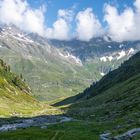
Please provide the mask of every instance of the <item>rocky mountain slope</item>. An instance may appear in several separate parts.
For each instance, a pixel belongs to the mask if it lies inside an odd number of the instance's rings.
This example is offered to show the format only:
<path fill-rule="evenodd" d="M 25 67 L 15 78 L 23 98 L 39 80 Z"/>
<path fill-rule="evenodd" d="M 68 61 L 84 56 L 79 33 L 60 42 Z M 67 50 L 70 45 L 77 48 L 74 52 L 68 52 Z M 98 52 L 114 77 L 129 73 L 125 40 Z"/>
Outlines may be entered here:
<path fill-rule="evenodd" d="M 77 62 L 78 61 L 74 58 L 70 56 L 65 58 L 61 56 L 59 50 L 49 45 L 46 39 L 37 36 L 40 40 L 35 39 L 36 41 L 30 39 L 30 37 L 26 36 L 27 35 L 14 27 L 7 27 L 2 30 L 0 37 L 0 57 L 6 61 L 11 67 L 12 71 L 19 74 L 22 73 L 25 78 L 32 89 L 34 94 L 35 95 L 40 99 L 53 99 L 58 97 L 67 96 L 79 91 L 81 87 L 86 87 L 87 83 L 86 80 L 87 78 L 88 81 L 88 77 L 84 76 L 82 76 L 82 73 L 88 75 L 85 70 L 81 67 L 81 63 Z M 81 71 L 80 72 L 79 76 L 75 74 L 79 71 Z"/>
<path fill-rule="evenodd" d="M 140 41 L 136 41 L 130 42 L 131 41 L 117 42 L 113 41 L 107 36 L 103 36 L 105 37 L 100 37 L 91 39 L 89 42 L 87 42 L 76 40 L 64 41 L 54 40 L 50 40 L 51 44 L 58 48 L 60 48 L 66 51 L 67 51 L 80 59 L 80 60 L 85 61 L 89 61 L 90 59 L 99 58 L 100 58 L 101 61 L 107 61 L 118 60 L 126 56 L 131 54 L 140 49 Z"/>
<path fill-rule="evenodd" d="M 34 94 L 38 99 L 43 100 L 51 100 L 59 98 L 64 98 L 75 95 L 83 90 L 93 82 L 95 82 L 111 70 L 117 68 L 123 61 L 127 59 L 139 50 L 139 41 L 133 42 L 125 42 L 121 43 L 113 42 L 108 38 L 104 39 L 102 38 L 98 38 L 94 39 L 89 42 L 83 42 L 75 40 L 69 41 L 48 40 L 36 34 L 32 33 L 28 34 L 20 30 L 16 27 L 12 25 L 13 26 L 7 26 L 1 27 L 0 34 L 0 57 L 8 63 L 11 67 L 12 71 L 19 74 L 22 73 L 28 83 L 32 89 Z"/>

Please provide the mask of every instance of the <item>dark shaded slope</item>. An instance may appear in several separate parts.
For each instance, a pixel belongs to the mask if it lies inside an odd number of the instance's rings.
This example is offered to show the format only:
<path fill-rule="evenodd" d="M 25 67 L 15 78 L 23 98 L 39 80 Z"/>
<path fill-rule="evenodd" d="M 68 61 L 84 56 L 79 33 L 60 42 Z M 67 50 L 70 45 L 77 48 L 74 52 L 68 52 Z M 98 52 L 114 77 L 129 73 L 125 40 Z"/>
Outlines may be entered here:
<path fill-rule="evenodd" d="M 123 124 L 128 122 L 126 121 L 132 120 L 132 124 L 134 125 L 138 125 L 139 127 L 140 106 L 140 52 L 139 52 L 123 64 L 117 69 L 111 72 L 110 72 L 105 76 L 97 83 L 88 88 L 82 93 L 75 97 L 76 100 L 77 98 L 77 103 L 72 104 L 72 105 L 67 108 L 67 114 L 74 117 L 86 119 L 93 119 L 97 121 L 114 121 L 116 120 L 121 122 Z"/>
<path fill-rule="evenodd" d="M 84 98 L 90 98 L 102 93 L 103 92 L 109 89 L 117 84 L 118 84 L 127 80 L 133 76 L 134 76 L 140 73 L 140 52 L 137 53 L 137 54 L 133 56 L 128 60 L 122 64 L 119 68 L 115 70 L 110 72 L 102 78 L 99 82 L 95 83 L 94 83 L 82 93 L 76 96 L 78 97 L 76 97 L 77 99 Z"/>
<path fill-rule="evenodd" d="M 106 75 L 99 81 L 97 83 L 93 83 L 90 87 L 84 90 L 83 93 L 81 93 L 75 96 L 71 97 L 68 98 L 53 105 L 56 106 L 64 105 L 68 104 L 73 103 L 77 101 L 80 101 L 85 99 L 89 99 L 98 95 L 98 94 L 102 94 L 105 91 L 118 84 L 123 82 L 136 75 L 140 73 L 140 52 L 139 52 L 133 56 L 128 60 L 123 63 L 118 69 L 111 71 Z"/>

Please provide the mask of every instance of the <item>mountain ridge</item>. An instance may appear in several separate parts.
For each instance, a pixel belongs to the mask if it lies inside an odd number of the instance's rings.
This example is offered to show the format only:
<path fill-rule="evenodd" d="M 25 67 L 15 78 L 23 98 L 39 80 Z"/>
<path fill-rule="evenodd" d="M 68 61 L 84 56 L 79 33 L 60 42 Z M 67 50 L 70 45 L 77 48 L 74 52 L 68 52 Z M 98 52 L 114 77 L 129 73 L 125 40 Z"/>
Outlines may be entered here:
<path fill-rule="evenodd" d="M 140 52 L 139 52 L 133 56 L 128 60 L 122 64 L 119 68 L 110 72 L 106 75 L 98 82 L 93 84 L 82 93 L 78 95 L 75 96 L 75 103 L 70 105 L 70 109 L 69 107 L 67 113 L 73 116 L 81 117 L 85 119 L 87 115 L 90 119 L 104 120 L 109 121 L 109 118 L 115 121 L 116 120 L 122 117 L 122 118 L 126 118 L 128 119 L 129 117 L 135 119 L 135 121 L 138 121 L 136 117 L 140 112 L 139 111 L 139 104 L 140 100 L 139 97 L 140 91 L 139 93 L 139 88 L 140 80 L 139 82 L 140 72 L 139 73 L 140 66 Z M 77 114 L 78 112 L 79 110 L 79 114 Z M 136 116 L 134 114 L 138 114 Z"/>
<path fill-rule="evenodd" d="M 62 41 L 55 45 L 52 41 L 33 33 L 29 34 L 23 32 L 16 27 L 10 26 L 4 26 L 0 34 L 0 57 L 7 63 L 11 66 L 12 71 L 18 74 L 22 73 L 26 80 L 26 81 L 31 87 L 36 98 L 40 100 L 54 100 L 57 98 L 64 98 L 76 95 L 77 93 L 81 92 L 93 82 L 97 81 L 111 70 L 117 68 L 123 61 L 127 59 L 134 54 L 139 50 L 139 41 L 135 42 L 131 42 L 124 44 L 113 42 L 108 42 L 105 40 L 98 38 L 91 40 L 91 42 L 84 42 L 84 46 L 81 41 L 70 41 L 66 42 Z M 66 49 L 68 45 L 70 49 Z M 113 48 L 114 43 L 115 47 Z M 82 54 L 83 56 L 78 55 Z M 89 57 L 86 56 L 89 55 Z"/>

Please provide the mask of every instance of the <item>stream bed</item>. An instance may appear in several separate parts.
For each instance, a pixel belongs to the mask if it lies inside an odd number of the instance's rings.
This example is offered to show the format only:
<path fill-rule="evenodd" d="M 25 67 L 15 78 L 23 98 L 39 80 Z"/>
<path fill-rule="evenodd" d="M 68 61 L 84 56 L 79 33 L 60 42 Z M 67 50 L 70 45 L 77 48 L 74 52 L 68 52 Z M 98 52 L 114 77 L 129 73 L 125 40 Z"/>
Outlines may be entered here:
<path fill-rule="evenodd" d="M 0 132 L 4 132 L 13 130 L 22 129 L 28 128 L 34 126 L 38 126 L 43 129 L 46 129 L 47 127 L 47 125 L 55 124 L 59 124 L 60 123 L 72 121 L 73 119 L 69 117 L 63 116 L 44 116 L 46 115 L 37 117 L 30 118 L 26 118 L 22 119 L 24 118 L 19 119 L 19 118 L 16 120 L 8 122 L 5 124 L 1 124 L 0 128 Z"/>

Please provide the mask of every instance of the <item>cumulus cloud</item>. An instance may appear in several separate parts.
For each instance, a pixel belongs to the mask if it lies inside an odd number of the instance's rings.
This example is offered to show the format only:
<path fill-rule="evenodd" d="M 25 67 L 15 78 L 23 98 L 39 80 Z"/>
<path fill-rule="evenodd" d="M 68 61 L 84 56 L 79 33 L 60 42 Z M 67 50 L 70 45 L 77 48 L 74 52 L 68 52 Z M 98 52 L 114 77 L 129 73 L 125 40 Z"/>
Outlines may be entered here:
<path fill-rule="evenodd" d="M 105 14 L 104 18 L 108 25 L 108 33 L 111 37 L 114 40 L 119 42 L 124 41 L 130 41 L 139 40 L 140 38 L 140 27 L 139 29 L 140 21 L 140 0 L 136 0 L 134 3 L 134 7 L 136 7 L 133 9 L 129 7 L 126 7 L 122 13 L 119 13 L 118 9 L 115 7 L 107 4 L 105 7 Z"/>
<path fill-rule="evenodd" d="M 134 5 L 138 11 L 139 13 L 140 11 L 140 0 L 136 0 L 134 3 Z"/>
<path fill-rule="evenodd" d="M 68 21 L 72 21 L 73 20 L 74 12 L 72 9 L 59 9 L 58 12 L 58 16 L 59 18 L 63 18 Z"/>
<path fill-rule="evenodd" d="M 71 39 L 70 38 L 70 23 L 73 19 L 73 14 L 74 14 L 72 10 L 64 9 L 59 9 L 58 12 L 57 20 L 55 21 L 52 28 L 48 28 L 46 34 L 47 37 L 51 39 L 67 40 Z"/>
<path fill-rule="evenodd" d="M 56 21 L 54 23 L 52 28 L 48 28 L 46 34 L 47 37 L 51 39 L 67 40 L 69 39 L 69 27 L 66 21 L 62 18 L 61 18 Z"/>
<path fill-rule="evenodd" d="M 30 32 L 38 33 L 39 35 L 48 37 L 49 39 L 53 39 L 66 40 L 70 39 L 70 23 L 73 19 L 73 16 L 74 14 L 72 9 L 59 9 L 58 11 L 57 20 L 53 23 L 52 28 L 47 28 L 45 24 L 45 14 L 46 10 L 44 7 L 44 6 L 37 8 L 39 9 L 34 9 L 30 7 L 27 1 L 28 0 L 0 0 L 0 21 L 1 23 L 9 25 L 13 24 L 25 31 Z"/>
<path fill-rule="evenodd" d="M 59 9 L 57 14 L 57 18 L 56 20 L 52 25 L 52 27 L 48 28 L 45 23 L 46 17 L 45 15 L 46 9 L 44 6 L 34 9 L 28 4 L 27 0 L 0 0 L 0 23 L 1 23 L 9 25 L 13 24 L 25 31 L 37 33 L 42 36 L 45 36 L 50 39 L 69 40 L 73 37 L 77 37 L 77 39 L 84 41 L 89 41 L 90 39 L 104 35 L 106 26 L 104 30 L 99 20 L 93 12 L 92 8 L 88 8 L 82 11 L 78 12 L 75 17 L 74 8 L 68 9 Z M 104 21 L 106 21 L 107 25 L 107 29 L 106 31 L 109 36 L 115 41 L 121 42 L 122 41 L 129 41 L 140 40 L 140 27 L 139 29 L 140 21 L 140 0 L 135 0 L 134 3 L 133 7 L 125 7 L 125 8 L 121 13 L 116 7 L 109 4 L 105 5 Z M 73 25 L 76 24 L 76 28 L 70 26 L 72 26 Z"/>
<path fill-rule="evenodd" d="M 21 29 L 30 32 L 34 32 L 39 34 L 40 35 L 44 35 L 45 26 L 44 25 L 45 20 L 44 15 L 44 7 L 40 7 L 39 9 L 32 9 L 28 4 L 26 0 L 1 0 L 0 3 L 0 21 L 1 23 L 9 25 L 9 24 L 13 24 L 20 28 Z"/>
<path fill-rule="evenodd" d="M 98 36 L 102 35 L 103 31 L 102 27 L 99 21 L 95 15 L 94 14 L 91 8 L 87 8 L 86 10 L 82 11 L 79 12 L 76 17 L 77 26 L 76 28 L 77 38 L 80 40 L 84 41 L 88 41 L 94 37 L 98 37 Z"/>

